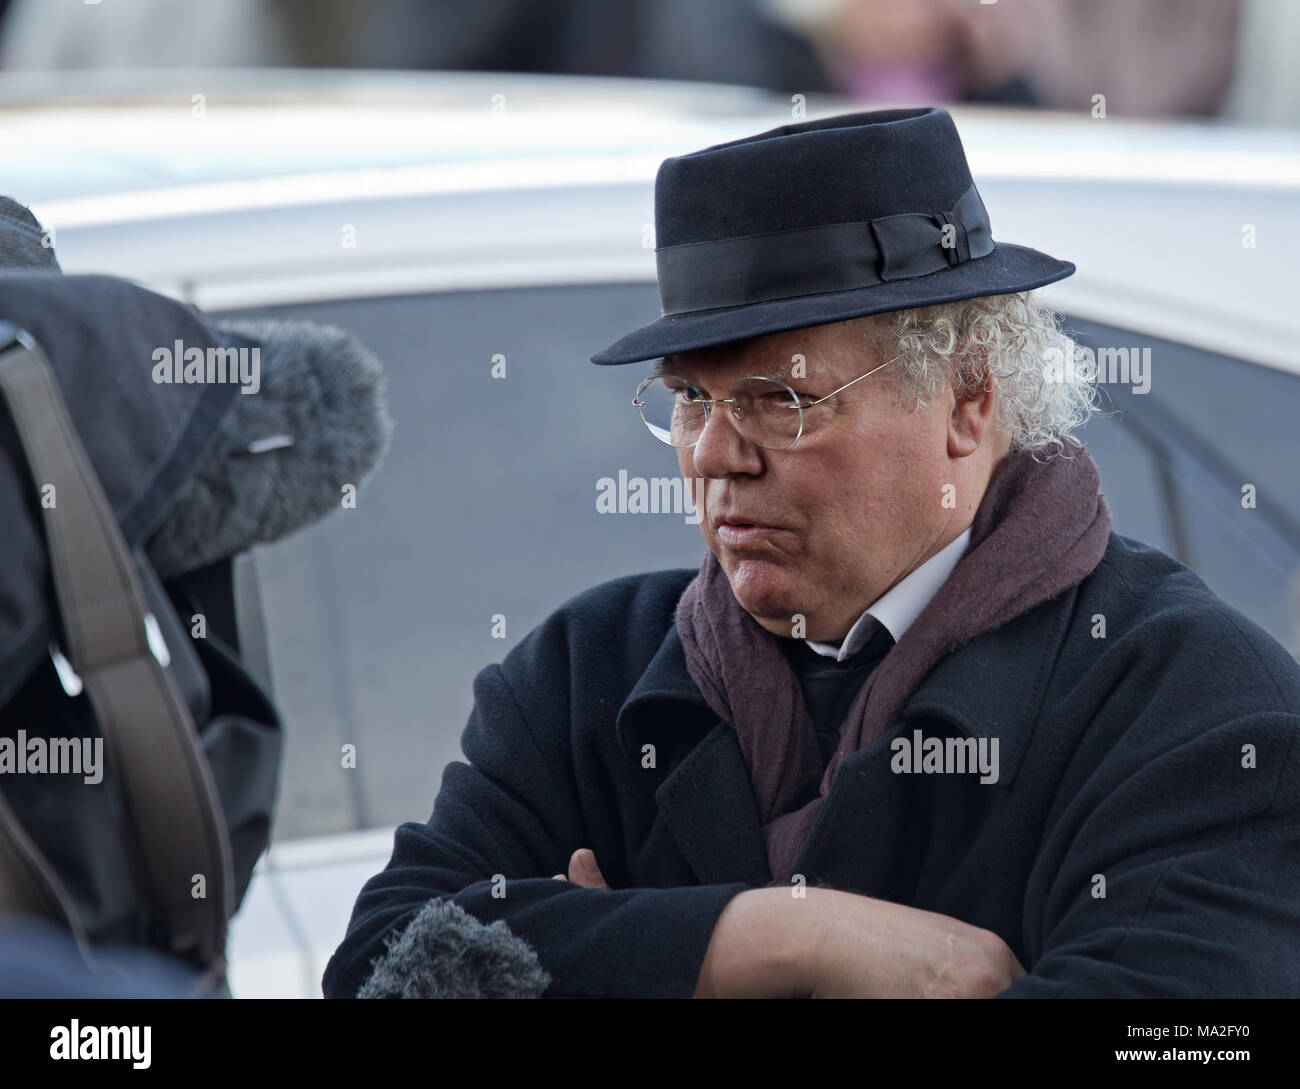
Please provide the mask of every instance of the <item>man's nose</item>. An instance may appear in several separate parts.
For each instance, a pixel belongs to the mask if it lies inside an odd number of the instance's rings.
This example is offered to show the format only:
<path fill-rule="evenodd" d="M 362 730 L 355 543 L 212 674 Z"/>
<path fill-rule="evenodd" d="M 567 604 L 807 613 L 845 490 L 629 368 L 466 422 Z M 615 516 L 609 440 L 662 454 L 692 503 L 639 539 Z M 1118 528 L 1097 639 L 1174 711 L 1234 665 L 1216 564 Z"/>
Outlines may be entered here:
<path fill-rule="evenodd" d="M 732 404 L 712 405 L 698 442 L 692 449 L 695 468 L 698 474 L 705 477 L 719 478 L 738 473 L 758 473 L 762 468 L 761 450 L 740 432 L 739 423 L 731 412 Z"/>

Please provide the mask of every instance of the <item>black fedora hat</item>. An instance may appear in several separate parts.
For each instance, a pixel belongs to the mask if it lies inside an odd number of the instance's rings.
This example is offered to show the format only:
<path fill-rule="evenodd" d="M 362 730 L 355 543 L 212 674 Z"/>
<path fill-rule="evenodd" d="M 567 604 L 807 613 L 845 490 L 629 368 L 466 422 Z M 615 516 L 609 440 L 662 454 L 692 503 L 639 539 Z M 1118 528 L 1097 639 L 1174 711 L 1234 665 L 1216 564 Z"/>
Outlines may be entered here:
<path fill-rule="evenodd" d="M 957 130 L 948 112 L 937 107 L 856 113 L 789 125 L 663 161 L 655 184 L 656 260 L 663 316 L 627 334 L 591 359 L 604 365 L 632 363 L 777 332 L 945 302 L 1024 291 L 1060 280 L 1076 271 L 1074 265 L 1027 247 L 994 241 L 984 205 L 974 185 Z"/>

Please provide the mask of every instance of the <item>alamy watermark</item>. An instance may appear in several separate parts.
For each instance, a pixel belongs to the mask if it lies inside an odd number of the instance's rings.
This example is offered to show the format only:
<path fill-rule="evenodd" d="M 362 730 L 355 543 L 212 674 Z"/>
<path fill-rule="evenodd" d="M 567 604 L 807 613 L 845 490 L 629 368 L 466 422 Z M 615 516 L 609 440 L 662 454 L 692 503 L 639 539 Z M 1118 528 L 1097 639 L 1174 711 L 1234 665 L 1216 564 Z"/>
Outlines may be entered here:
<path fill-rule="evenodd" d="M 596 511 L 603 514 L 681 514 L 687 524 L 699 524 L 704 501 L 705 477 L 696 477 L 689 483 L 680 476 L 647 478 L 629 475 L 626 469 L 619 469 L 617 478 L 603 477 L 596 482 Z"/>
<path fill-rule="evenodd" d="M 155 364 L 152 370 L 153 381 L 160 384 L 216 384 L 239 383 L 242 394 L 256 394 L 260 388 L 260 346 L 244 347 L 186 347 L 179 338 L 172 346 L 162 346 L 154 350 L 151 357 Z"/>
<path fill-rule="evenodd" d="M 82 1025 L 78 1019 L 72 1019 L 68 1025 L 57 1025 L 50 1030 L 50 1060 L 93 1060 L 130 1061 L 134 1069 L 148 1069 L 151 1064 L 151 1026 L 118 1026 Z"/>
<path fill-rule="evenodd" d="M 1104 347 L 1097 351 L 1082 345 L 1074 344 L 1072 352 L 1056 346 L 1043 352 L 1045 381 L 1056 383 L 1079 381 L 1131 385 L 1135 394 L 1147 394 L 1151 387 L 1151 348 Z"/>
<path fill-rule="evenodd" d="M 97 784 L 103 780 L 103 737 L 28 737 L 25 729 L 19 729 L 14 737 L 0 737 L 0 774 L 67 774 L 82 775 L 85 784 Z"/>
<path fill-rule="evenodd" d="M 900 736 L 891 742 L 891 771 L 896 774 L 967 774 L 979 772 L 981 784 L 995 784 L 999 778 L 999 739 L 982 737 L 923 737 L 921 730 L 915 729 L 910 738 Z"/>

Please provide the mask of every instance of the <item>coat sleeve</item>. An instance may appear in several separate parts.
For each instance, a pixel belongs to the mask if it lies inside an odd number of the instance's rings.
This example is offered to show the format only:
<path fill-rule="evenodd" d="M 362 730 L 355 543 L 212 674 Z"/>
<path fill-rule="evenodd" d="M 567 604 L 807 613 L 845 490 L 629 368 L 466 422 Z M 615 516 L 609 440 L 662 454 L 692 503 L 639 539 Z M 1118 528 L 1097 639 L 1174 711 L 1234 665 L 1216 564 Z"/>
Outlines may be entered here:
<path fill-rule="evenodd" d="M 466 761 L 449 763 L 429 822 L 401 824 L 388 866 L 362 888 L 345 937 L 323 974 L 325 997 L 385 994 L 419 997 L 542 993 L 547 997 L 691 997 L 718 915 L 745 884 L 589 890 L 556 879 L 577 847 L 592 846 L 606 876 L 627 870 L 623 859 L 603 858 L 601 844 L 617 843 L 617 835 L 593 836 L 590 826 L 617 812 L 608 798 L 612 783 L 580 784 L 575 772 L 568 697 L 555 695 L 556 678 L 568 678 L 568 656 L 539 628 L 499 665 L 486 668 L 474 681 L 475 704 L 461 742 Z M 531 973 L 490 945 L 493 935 L 514 943 L 514 951 L 536 959 Z M 431 901 L 440 901 L 441 921 L 430 933 L 404 934 L 415 919 L 425 929 Z M 385 986 L 365 988 L 379 961 Z M 519 977 L 537 981 L 531 989 L 509 989 Z M 465 922 L 481 928 L 477 938 L 465 935 Z"/>
<path fill-rule="evenodd" d="M 1044 832 L 1044 846 L 1026 896 L 1026 924 L 1040 937 L 1041 951 L 1026 975 L 998 997 L 1300 997 L 1300 673 L 1283 649 L 1221 626 L 1196 632 L 1191 648 L 1172 653 L 1157 641 L 1129 661 L 1098 731 L 1079 746 L 1077 786 Z"/>

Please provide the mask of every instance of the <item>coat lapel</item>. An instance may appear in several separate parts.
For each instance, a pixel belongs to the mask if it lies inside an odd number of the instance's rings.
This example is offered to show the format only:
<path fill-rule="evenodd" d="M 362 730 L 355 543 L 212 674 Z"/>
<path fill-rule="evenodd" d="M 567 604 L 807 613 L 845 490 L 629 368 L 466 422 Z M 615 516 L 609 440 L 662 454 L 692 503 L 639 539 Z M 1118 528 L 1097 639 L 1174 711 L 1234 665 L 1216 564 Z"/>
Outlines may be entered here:
<path fill-rule="evenodd" d="M 1012 783 L 1031 737 L 1045 690 L 1070 621 L 1076 589 L 993 631 L 980 636 L 941 661 L 912 694 L 895 729 L 843 762 L 798 862 L 806 880 L 885 897 L 910 887 L 924 860 L 921 851 L 931 815 L 922 807 L 928 792 L 909 789 L 912 777 L 892 771 L 892 740 L 923 726 L 925 735 L 954 734 L 999 741 L 999 786 Z M 734 730 L 712 711 L 690 677 L 677 628 L 670 626 L 660 647 L 621 707 L 615 726 L 620 744 L 631 757 L 649 742 L 672 769 L 655 794 L 662 821 L 700 883 L 743 881 L 759 887 L 772 880 L 753 787 Z"/>
<path fill-rule="evenodd" d="M 733 729 L 711 710 L 687 672 L 682 645 L 675 627 L 670 627 L 659 649 L 619 711 L 616 728 L 620 744 L 630 757 L 640 753 L 644 744 L 655 744 L 658 759 L 672 763 L 674 755 L 683 754 L 655 793 L 660 817 L 700 884 L 743 881 L 753 885 L 765 885 L 771 877 L 749 773 Z"/>
<path fill-rule="evenodd" d="M 897 724 L 885 735 L 844 760 L 796 866 L 807 880 L 906 903 L 925 862 L 927 840 L 933 820 L 933 793 L 917 781 L 919 777 L 893 771 L 894 740 L 900 737 L 914 738 L 918 728 L 924 737 L 961 735 L 998 743 L 998 782 L 986 789 L 1008 788 L 1015 778 L 1040 715 L 1041 703 L 1073 614 L 1077 588 L 1043 604 L 994 631 L 980 635 L 939 662 L 910 697 Z"/>

